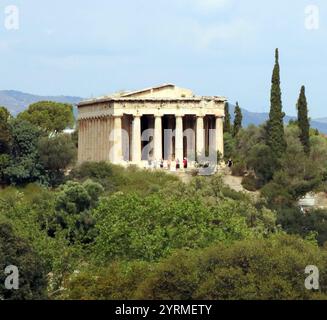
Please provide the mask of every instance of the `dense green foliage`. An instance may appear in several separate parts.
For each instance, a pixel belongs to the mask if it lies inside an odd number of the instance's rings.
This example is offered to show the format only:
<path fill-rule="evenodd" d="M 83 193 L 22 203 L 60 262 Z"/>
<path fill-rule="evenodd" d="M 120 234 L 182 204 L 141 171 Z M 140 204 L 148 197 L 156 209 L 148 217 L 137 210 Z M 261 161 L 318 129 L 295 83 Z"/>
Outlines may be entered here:
<path fill-rule="evenodd" d="M 38 147 L 39 155 L 40 162 L 44 169 L 48 177 L 50 185 L 58 185 L 63 182 L 64 178 L 65 169 L 70 165 L 71 165 L 76 158 L 76 149 L 72 140 L 71 136 L 67 135 L 58 135 L 50 137 L 42 137 L 39 141 Z"/>
<path fill-rule="evenodd" d="M 296 237 L 284 235 L 278 235 L 265 240 L 246 240 L 228 244 L 220 243 L 203 250 L 181 250 L 157 263 L 132 262 L 128 263 L 113 263 L 107 267 L 83 272 L 72 279 L 68 286 L 68 292 L 64 295 L 72 299 L 120 299 L 175 300 L 207 299 L 212 300 L 232 300 L 239 299 L 243 300 L 316 299 L 326 299 L 326 272 L 327 254 L 318 249 L 315 245 Z M 321 269 L 321 289 L 317 292 L 309 292 L 303 285 L 305 280 L 304 269 L 312 263 Z"/>
<path fill-rule="evenodd" d="M 0 106 L 0 154 L 7 153 L 9 152 L 10 140 L 11 136 L 10 135 L 10 131 L 9 122 L 11 118 L 10 112 L 5 108 Z"/>
<path fill-rule="evenodd" d="M 16 236 L 10 224 L 1 222 L 0 223 L 0 300 L 5 299 L 5 300 L 30 299 L 41 299 L 46 297 L 46 288 L 47 284 L 44 266 L 42 264 L 38 255 L 34 252 L 30 246 L 26 244 L 24 239 Z M 6 276 L 3 272 L 7 266 L 16 266 L 19 270 L 19 286 L 18 290 L 7 290 L 4 286 Z"/>
<path fill-rule="evenodd" d="M 262 221 L 257 221 L 256 227 L 250 227 L 244 212 L 252 212 L 254 217 L 258 218 L 262 213 L 256 211 L 254 207 L 246 203 L 227 200 L 211 206 L 198 197 L 189 196 L 179 197 L 181 196 L 164 197 L 160 194 L 143 197 L 132 194 L 119 194 L 101 201 L 95 213 L 99 235 L 97 242 L 97 251 L 101 256 L 102 260 L 109 260 L 114 258 L 154 260 L 170 253 L 172 249 L 205 247 L 213 243 L 221 241 L 226 242 L 248 238 L 262 237 L 268 230 Z"/>
<path fill-rule="evenodd" d="M 310 122 L 308 116 L 308 110 L 307 101 L 305 93 L 305 87 L 303 86 L 302 85 L 300 95 L 297 103 L 298 117 L 298 124 L 300 131 L 300 140 L 304 148 L 304 150 L 306 154 L 310 154 Z"/>
<path fill-rule="evenodd" d="M 40 137 L 40 132 L 37 127 L 26 121 L 16 119 L 11 122 L 11 136 L 10 157 L 10 161 L 4 171 L 5 179 L 14 184 L 24 184 L 42 179 L 43 171 L 42 165 L 39 163 L 38 146 L 38 140 Z"/>
<path fill-rule="evenodd" d="M 49 135 L 40 127 L 29 121 L 25 120 L 23 116 L 15 119 L 11 117 L 8 111 L 4 108 L 0 108 L 0 184 L 4 184 L 25 185 L 32 182 L 37 182 L 46 185 L 56 186 L 63 182 L 65 170 L 73 163 L 76 157 L 76 148 L 71 136 L 61 134 Z"/>

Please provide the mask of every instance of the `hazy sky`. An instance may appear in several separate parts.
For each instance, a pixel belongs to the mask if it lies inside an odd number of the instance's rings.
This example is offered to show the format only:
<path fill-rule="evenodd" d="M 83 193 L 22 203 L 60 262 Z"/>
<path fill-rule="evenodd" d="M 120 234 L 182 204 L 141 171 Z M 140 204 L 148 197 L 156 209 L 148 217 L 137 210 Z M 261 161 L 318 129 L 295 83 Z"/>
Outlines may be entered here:
<path fill-rule="evenodd" d="M 0 58 L 0 89 L 14 89 L 37 94 L 50 95 L 65 94 L 86 97 L 102 95 L 123 89 L 137 89 L 167 82 L 192 89 L 199 95 L 224 95 L 232 102 L 238 100 L 241 106 L 252 111 L 268 111 L 271 74 L 274 61 L 274 49 L 279 46 L 280 52 L 283 101 L 285 112 L 295 115 L 295 105 L 301 85 L 305 83 L 312 117 L 327 116 L 327 27 L 327 2 L 323 0 L 276 0 L 272 1 L 252 0 L 75 0 L 14 0 L 8 1 L 0 0 Z M 5 9 L 7 5 L 17 5 L 20 11 L 20 24 L 18 30 L 7 30 L 5 26 Z M 306 17 L 305 9 L 309 5 L 318 5 L 320 16 L 318 30 L 308 30 L 305 26 Z"/>

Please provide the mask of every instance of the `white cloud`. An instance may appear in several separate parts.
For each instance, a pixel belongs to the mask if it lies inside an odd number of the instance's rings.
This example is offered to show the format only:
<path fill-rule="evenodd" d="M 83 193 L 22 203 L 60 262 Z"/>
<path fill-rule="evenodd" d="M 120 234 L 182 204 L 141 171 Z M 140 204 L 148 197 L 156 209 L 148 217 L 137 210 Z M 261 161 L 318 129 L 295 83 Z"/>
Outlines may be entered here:
<path fill-rule="evenodd" d="M 199 26 L 195 31 L 198 40 L 201 48 L 208 48 L 213 45 L 219 41 L 225 41 L 239 39 L 246 35 L 249 30 L 250 32 L 250 27 L 248 23 L 242 20 L 236 20 L 229 23 L 222 24 L 218 25 L 214 25 L 203 27 Z"/>
<path fill-rule="evenodd" d="M 185 45 L 199 51 L 204 51 L 214 49 L 228 43 L 239 45 L 244 44 L 244 41 L 250 41 L 254 32 L 253 26 L 249 21 L 242 19 L 235 19 L 227 22 L 205 23 L 194 20 L 184 20 L 183 27 L 179 29 L 179 33 L 175 33 L 175 38 L 179 45 Z"/>

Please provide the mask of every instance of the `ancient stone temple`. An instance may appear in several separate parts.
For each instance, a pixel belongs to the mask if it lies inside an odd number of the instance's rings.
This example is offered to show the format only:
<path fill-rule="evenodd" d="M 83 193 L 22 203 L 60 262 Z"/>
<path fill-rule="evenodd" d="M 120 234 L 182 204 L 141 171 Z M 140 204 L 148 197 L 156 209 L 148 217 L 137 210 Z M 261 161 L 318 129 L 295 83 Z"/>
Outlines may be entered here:
<path fill-rule="evenodd" d="M 223 154 L 224 150 L 223 133 L 224 105 L 227 98 L 214 96 L 210 97 L 197 96 L 187 89 L 179 88 L 171 83 L 160 86 L 132 92 L 119 93 L 81 102 L 78 106 L 79 138 L 78 162 L 93 161 L 108 161 L 118 164 L 125 164 L 129 163 L 142 166 L 144 162 L 165 160 L 170 161 L 177 160 L 182 161 L 185 157 L 191 161 L 206 156 L 210 151 L 214 154 Z"/>

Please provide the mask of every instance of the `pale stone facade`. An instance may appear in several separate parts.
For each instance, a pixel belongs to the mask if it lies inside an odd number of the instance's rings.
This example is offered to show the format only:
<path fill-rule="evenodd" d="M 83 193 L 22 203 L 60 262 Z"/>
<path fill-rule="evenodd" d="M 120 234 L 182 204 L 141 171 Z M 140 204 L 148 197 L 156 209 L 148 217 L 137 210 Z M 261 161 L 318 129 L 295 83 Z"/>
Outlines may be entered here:
<path fill-rule="evenodd" d="M 149 160 L 177 160 L 181 161 L 185 158 L 192 160 L 204 156 L 207 149 L 224 154 L 223 127 L 225 97 L 209 97 L 195 96 L 191 90 L 179 88 L 171 84 L 160 86 L 133 92 L 117 94 L 81 102 L 78 106 L 79 138 L 78 162 L 93 161 L 108 161 L 118 164 L 130 163 L 140 165 Z"/>

